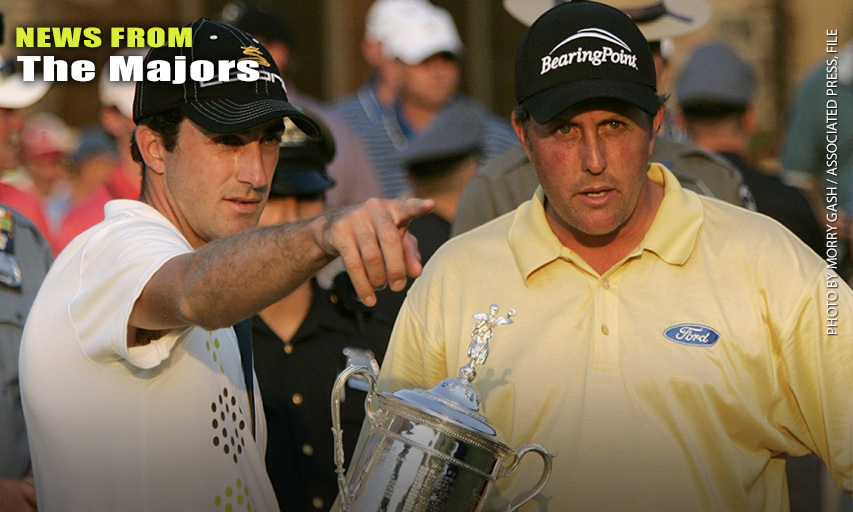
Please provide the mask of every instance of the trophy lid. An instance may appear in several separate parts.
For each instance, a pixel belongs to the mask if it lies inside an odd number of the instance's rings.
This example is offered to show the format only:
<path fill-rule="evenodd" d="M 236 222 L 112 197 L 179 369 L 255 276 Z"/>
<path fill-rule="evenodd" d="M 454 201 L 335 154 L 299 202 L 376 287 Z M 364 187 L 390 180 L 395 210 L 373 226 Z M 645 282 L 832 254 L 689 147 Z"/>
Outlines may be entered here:
<path fill-rule="evenodd" d="M 493 304 L 490 308 L 489 314 L 479 314 L 472 316 L 476 321 L 467 353 L 470 362 L 461 368 L 459 377 L 445 379 L 429 390 L 417 389 L 411 390 L 407 389 L 396 391 L 392 395 L 409 406 L 425 412 L 466 429 L 491 438 L 500 438 L 499 433 L 487 418 L 480 413 L 480 401 L 478 393 L 471 383 L 476 376 L 476 366 L 483 364 L 489 354 L 489 341 L 493 334 L 492 330 L 495 326 L 512 323 L 511 317 L 517 313 L 511 308 L 506 317 L 497 317 L 498 306 Z"/>

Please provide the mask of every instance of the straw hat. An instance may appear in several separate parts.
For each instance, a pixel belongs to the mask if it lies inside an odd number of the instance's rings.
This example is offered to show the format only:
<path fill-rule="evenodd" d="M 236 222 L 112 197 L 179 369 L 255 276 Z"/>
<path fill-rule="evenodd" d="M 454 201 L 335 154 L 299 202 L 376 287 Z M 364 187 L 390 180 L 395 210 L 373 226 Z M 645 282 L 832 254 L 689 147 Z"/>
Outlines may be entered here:
<path fill-rule="evenodd" d="M 711 6 L 703 0 L 602 0 L 601 3 L 614 7 L 628 14 L 637 24 L 646 39 L 651 42 L 686 34 L 697 30 L 706 24 L 711 15 Z M 529 26 L 544 12 L 566 0 L 504 0 L 504 8 L 521 23 Z"/>

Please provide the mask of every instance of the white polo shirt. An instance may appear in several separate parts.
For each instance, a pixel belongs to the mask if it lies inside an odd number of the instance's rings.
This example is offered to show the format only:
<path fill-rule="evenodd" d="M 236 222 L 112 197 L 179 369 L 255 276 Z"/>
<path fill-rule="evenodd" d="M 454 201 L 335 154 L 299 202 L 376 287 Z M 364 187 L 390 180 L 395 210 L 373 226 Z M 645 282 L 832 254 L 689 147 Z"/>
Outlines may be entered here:
<path fill-rule="evenodd" d="M 173 332 L 145 346 L 127 349 L 127 324 L 132 307 L 152 275 L 170 258 L 193 250 L 178 230 L 157 211 L 141 202 L 121 200 L 107 203 L 105 220 L 76 238 L 57 258 L 33 305 L 23 336 L 20 366 L 22 398 L 29 431 L 39 509 L 70 511 L 154 511 L 279 510 L 264 464 L 266 440 L 265 423 L 257 383 L 255 389 L 257 441 L 252 437 L 249 407 L 236 337 L 232 328 L 209 331 L 196 327 Z"/>

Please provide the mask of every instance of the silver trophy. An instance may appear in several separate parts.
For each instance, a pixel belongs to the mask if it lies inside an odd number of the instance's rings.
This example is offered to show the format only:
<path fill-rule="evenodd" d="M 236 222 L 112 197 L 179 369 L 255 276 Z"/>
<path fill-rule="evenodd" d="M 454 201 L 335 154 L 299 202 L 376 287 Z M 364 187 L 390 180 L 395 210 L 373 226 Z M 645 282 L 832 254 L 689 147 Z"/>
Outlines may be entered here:
<path fill-rule="evenodd" d="M 430 390 L 401 390 L 392 394 L 376 392 L 376 380 L 369 367 L 348 367 L 337 378 L 332 394 L 332 408 L 335 454 L 342 511 L 472 512 L 481 510 L 494 482 L 515 472 L 522 457 L 529 452 L 537 453 L 545 461 L 542 475 L 535 486 L 508 506 L 506 512 L 516 510 L 536 496 L 549 480 L 554 455 L 538 444 L 527 444 L 515 452 L 501 442 L 499 433 L 480 412 L 479 395 L 471 384 L 476 375 L 476 366 L 484 364 L 489 352 L 489 344 L 496 326 L 511 323 L 516 311 L 510 309 L 506 317 L 498 317 L 498 305 L 492 305 L 488 314 L 477 314 L 468 351 L 469 362 L 461 368 L 459 377 L 445 379 Z M 370 425 L 370 433 L 360 457 L 352 467 L 347 478 L 344 467 L 343 434 L 340 422 L 341 394 L 348 379 L 354 376 L 364 378 L 370 383 L 364 408 Z"/>

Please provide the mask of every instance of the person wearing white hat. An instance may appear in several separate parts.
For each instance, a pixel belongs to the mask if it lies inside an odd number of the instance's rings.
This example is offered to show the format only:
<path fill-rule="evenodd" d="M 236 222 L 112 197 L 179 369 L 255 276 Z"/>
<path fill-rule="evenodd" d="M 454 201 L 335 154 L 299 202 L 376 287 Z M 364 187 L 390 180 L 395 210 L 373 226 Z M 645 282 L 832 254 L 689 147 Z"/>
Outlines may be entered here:
<path fill-rule="evenodd" d="M 454 236 L 469 230 L 513 209 L 530 197 L 538 183 L 527 158 L 519 147 L 509 151 L 496 160 L 486 164 L 469 183 L 463 195 L 453 227 Z M 652 0 L 604 0 L 605 4 L 616 8 L 628 14 L 641 30 L 652 48 L 659 93 L 664 93 L 669 73 L 669 63 L 666 57 L 671 38 L 687 34 L 699 29 L 709 21 L 712 7 L 704 0 L 693 0 L 656 2 Z M 673 140 L 662 136 L 664 130 L 658 135 L 652 160 L 665 163 L 686 187 L 697 192 L 754 210 L 754 201 L 739 172 L 727 162 L 693 145 Z M 521 23 L 528 25 L 551 6 L 564 2 L 560 0 L 504 0 L 504 8 Z M 664 126 L 672 126 L 665 118 Z"/>
<path fill-rule="evenodd" d="M 370 160 L 383 197 L 395 197 L 409 191 L 402 172 L 387 172 L 386 168 L 394 166 L 397 151 L 405 147 L 407 142 L 398 125 L 393 108 L 399 94 L 401 82 L 401 69 L 389 47 L 391 34 L 409 19 L 416 18 L 433 7 L 426 0 L 376 0 L 369 9 L 366 16 L 362 52 L 365 60 L 373 73 L 356 92 L 333 103 L 333 109 L 359 138 Z"/>
<path fill-rule="evenodd" d="M 427 0 L 376 0 L 371 6 L 366 15 L 364 37 L 362 43 L 362 53 L 366 62 L 374 71 L 374 75 L 365 86 L 371 89 L 377 103 L 382 106 L 390 107 L 396 99 L 399 86 L 399 79 L 393 56 L 386 48 L 386 43 L 389 39 L 389 34 L 406 19 L 416 14 L 418 10 L 427 7 Z"/>
<path fill-rule="evenodd" d="M 394 59 L 395 75 L 399 80 L 398 97 L 380 124 L 373 125 L 372 130 L 360 132 L 365 139 L 381 140 L 374 150 L 374 163 L 385 194 L 392 197 L 411 192 L 399 154 L 419 133 L 424 131 L 442 110 L 461 103 L 476 111 L 485 128 L 485 160 L 492 158 L 518 145 L 506 121 L 496 116 L 477 101 L 459 92 L 459 86 L 463 46 L 452 17 L 446 10 L 435 6 L 427 5 L 412 10 L 398 20 L 395 26 L 389 28 L 383 44 L 385 55 Z"/>
<path fill-rule="evenodd" d="M 32 106 L 46 95 L 51 86 L 51 82 L 46 82 L 37 78 L 32 82 L 24 82 L 21 73 L 17 72 L 14 60 L 5 58 L 0 53 L 0 201 L 16 209 L 34 222 L 43 235 L 48 236 L 49 228 L 46 216 L 38 199 L 34 194 L 3 182 L 4 175 L 18 168 L 21 164 L 21 133 L 23 126 L 23 120 L 19 110 Z"/>

